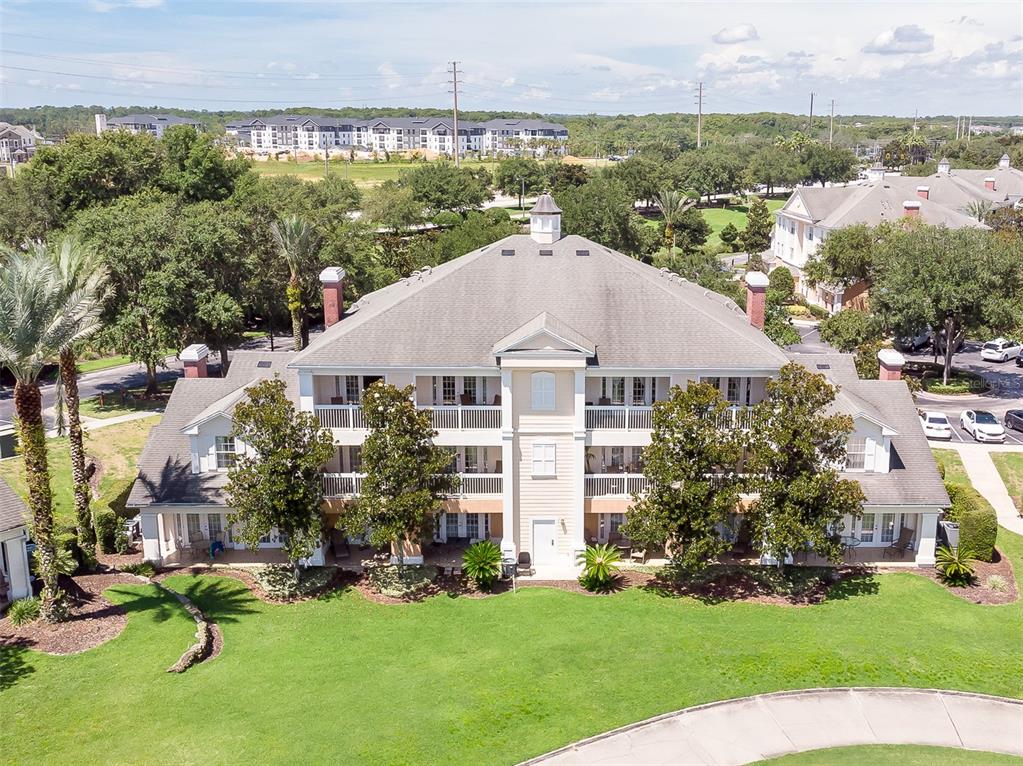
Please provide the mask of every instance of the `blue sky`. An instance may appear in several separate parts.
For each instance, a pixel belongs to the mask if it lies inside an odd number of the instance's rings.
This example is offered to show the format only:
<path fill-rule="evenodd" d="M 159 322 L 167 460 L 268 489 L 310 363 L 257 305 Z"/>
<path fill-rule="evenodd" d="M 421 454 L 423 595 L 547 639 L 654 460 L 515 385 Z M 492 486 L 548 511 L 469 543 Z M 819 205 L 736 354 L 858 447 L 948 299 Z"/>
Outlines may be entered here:
<path fill-rule="evenodd" d="M 1023 114 L 1023 2 L 826 2 L 722 3 L 505 1 L 501 2 L 230 2 L 174 0 L 84 0 L 77 2 L 2 0 L 0 7 L 0 104 L 7 106 L 50 104 L 155 105 L 217 109 L 281 108 L 291 106 L 448 106 L 447 61 L 460 61 L 461 105 L 465 109 L 528 110 L 556 113 L 631 113 L 693 111 L 696 83 L 705 82 L 707 112 L 784 111 L 806 113 L 810 91 L 817 93 L 815 111 L 823 113 L 835 98 L 837 114 Z"/>

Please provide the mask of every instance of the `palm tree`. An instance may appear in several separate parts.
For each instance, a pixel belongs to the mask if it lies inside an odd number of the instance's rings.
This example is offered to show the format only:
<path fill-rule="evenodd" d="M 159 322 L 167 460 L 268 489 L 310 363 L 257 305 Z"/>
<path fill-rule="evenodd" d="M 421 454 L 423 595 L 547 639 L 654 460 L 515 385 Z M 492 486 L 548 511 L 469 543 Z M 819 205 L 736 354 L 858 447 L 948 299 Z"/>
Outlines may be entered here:
<path fill-rule="evenodd" d="M 981 199 L 971 200 L 971 201 L 961 208 L 961 212 L 973 218 L 979 222 L 983 222 L 984 220 L 993 209 L 993 205 L 990 201 Z"/>
<path fill-rule="evenodd" d="M 28 487 L 32 534 L 37 546 L 36 555 L 39 573 L 43 581 L 41 615 L 48 621 L 55 622 L 67 618 L 67 605 L 58 584 L 58 560 L 53 531 L 52 499 L 42 412 L 42 400 L 38 379 L 44 362 L 80 337 L 80 294 L 67 294 L 50 256 L 31 250 L 26 252 L 9 251 L 3 255 L 4 263 L 0 273 L 0 363 L 11 371 L 15 379 L 14 401 Z"/>
<path fill-rule="evenodd" d="M 696 205 L 696 200 L 675 190 L 666 188 L 659 193 L 654 195 L 654 201 L 665 222 L 665 239 L 670 259 L 674 257 L 675 241 L 675 224 L 684 212 Z"/>
<path fill-rule="evenodd" d="M 49 257 L 55 267 L 55 274 L 65 295 L 71 297 L 74 315 L 68 318 L 76 324 L 76 340 L 82 339 L 100 328 L 99 316 L 106 291 L 108 273 L 96 251 L 85 247 L 76 237 L 68 236 L 56 250 L 40 242 L 30 246 L 29 250 L 42 257 Z M 63 403 L 66 415 L 73 483 L 78 545 L 90 560 L 95 555 L 96 535 L 90 507 L 90 489 L 86 473 L 86 458 L 80 416 L 80 406 L 77 381 L 77 356 L 74 342 L 60 348 L 59 363 L 62 394 L 58 401 Z"/>
<path fill-rule="evenodd" d="M 286 291 L 287 304 L 291 316 L 295 350 L 300 351 L 303 347 L 303 302 L 302 275 L 311 262 L 319 243 L 319 238 L 312 224 L 296 215 L 292 215 L 270 225 L 278 249 L 288 265 L 290 276 Z"/>

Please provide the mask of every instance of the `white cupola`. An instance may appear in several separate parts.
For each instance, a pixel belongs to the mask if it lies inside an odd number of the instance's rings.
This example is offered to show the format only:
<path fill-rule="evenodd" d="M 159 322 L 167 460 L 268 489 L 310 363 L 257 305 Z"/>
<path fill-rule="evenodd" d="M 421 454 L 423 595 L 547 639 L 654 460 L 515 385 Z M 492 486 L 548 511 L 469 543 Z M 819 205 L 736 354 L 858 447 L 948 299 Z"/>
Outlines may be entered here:
<path fill-rule="evenodd" d="M 950 163 L 948 159 L 943 157 L 939 162 L 937 166 L 937 173 L 945 175 L 949 174 L 951 168 Z"/>
<path fill-rule="evenodd" d="M 551 244 L 561 238 L 561 210 L 556 204 L 549 193 L 545 192 L 539 196 L 533 208 L 529 211 L 530 219 L 530 237 L 539 244 Z"/>

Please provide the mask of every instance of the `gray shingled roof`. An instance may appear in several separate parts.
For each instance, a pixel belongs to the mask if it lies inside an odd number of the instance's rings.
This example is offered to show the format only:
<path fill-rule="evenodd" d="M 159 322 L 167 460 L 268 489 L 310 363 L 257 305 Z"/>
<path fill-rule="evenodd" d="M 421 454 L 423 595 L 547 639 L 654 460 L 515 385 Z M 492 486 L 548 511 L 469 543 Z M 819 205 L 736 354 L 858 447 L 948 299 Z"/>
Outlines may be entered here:
<path fill-rule="evenodd" d="M 29 510 L 22 500 L 4 479 L 0 478 L 0 531 L 6 531 L 27 525 Z"/>
<path fill-rule="evenodd" d="M 914 189 L 907 188 L 902 180 L 892 183 L 890 179 L 856 186 L 818 188 L 806 187 L 798 189 L 793 193 L 801 198 L 813 222 L 825 228 L 835 229 L 857 224 L 877 225 L 886 221 L 897 221 L 906 215 L 903 204 L 906 200 L 919 203 L 920 218 L 930 225 L 942 225 L 952 228 L 975 227 L 988 228 L 966 214 L 932 200 L 925 200 L 917 196 Z M 914 179 L 921 185 L 926 185 L 923 179 Z"/>
<path fill-rule="evenodd" d="M 951 504 L 918 418 L 915 404 L 905 381 L 862 380 L 857 376 L 852 354 L 792 354 L 793 359 L 812 371 L 822 373 L 841 390 L 835 405 L 849 414 L 856 414 L 856 409 L 845 409 L 847 400 L 841 394 L 852 395 L 857 403 L 866 402 L 881 419 L 898 433 L 892 437 L 891 470 L 887 473 L 847 472 L 842 477 L 858 481 L 867 498 L 866 505 L 887 506 L 925 506 L 944 508 Z M 821 369 L 820 365 L 827 365 L 829 369 Z"/>
<path fill-rule="evenodd" d="M 146 114 L 135 113 L 117 117 L 112 117 L 107 120 L 108 124 L 116 125 L 123 124 L 156 124 L 161 123 L 169 125 L 203 125 L 200 121 L 194 119 L 168 114 Z"/>
<path fill-rule="evenodd" d="M 428 275 L 401 281 L 366 296 L 292 361 L 293 367 L 403 367 L 498 368 L 492 345 L 546 311 L 596 345 L 596 364 L 603 368 L 776 370 L 789 360 L 762 332 L 750 326 L 745 315 L 728 299 L 691 283 L 679 283 L 654 268 L 574 234 L 544 246 L 525 235 L 514 235 L 434 268 Z M 541 256 L 540 249 L 553 253 Z"/>
<path fill-rule="evenodd" d="M 289 398 L 298 403 L 297 375 L 286 367 L 295 355 L 285 352 L 239 351 L 232 355 L 230 369 L 226 378 L 179 379 L 176 383 L 161 420 L 151 431 L 138 463 L 139 472 L 126 504 L 130 508 L 139 508 L 154 504 L 225 504 L 223 493 L 227 480 L 227 473 L 192 474 L 191 469 L 191 455 L 190 438 L 181 431 L 198 415 L 218 401 L 230 396 L 237 404 L 234 394 L 253 382 L 279 374 L 287 382 Z M 259 367 L 260 362 L 269 363 L 269 367 Z"/>

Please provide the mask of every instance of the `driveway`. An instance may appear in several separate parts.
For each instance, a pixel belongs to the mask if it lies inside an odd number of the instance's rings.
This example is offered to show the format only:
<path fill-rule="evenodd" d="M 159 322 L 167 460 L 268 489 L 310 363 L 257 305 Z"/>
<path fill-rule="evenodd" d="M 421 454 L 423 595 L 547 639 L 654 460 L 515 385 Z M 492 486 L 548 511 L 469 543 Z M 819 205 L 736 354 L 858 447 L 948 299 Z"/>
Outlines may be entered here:
<path fill-rule="evenodd" d="M 526 764 L 625 766 L 673 764 L 737 766 L 792 753 L 842 746 L 889 744 L 913 744 L 1004 753 L 1023 757 L 1023 701 L 961 692 L 883 688 L 856 688 L 848 689 L 822 689 L 775 693 L 710 704 L 671 713 L 585 740 L 532 760 Z"/>

